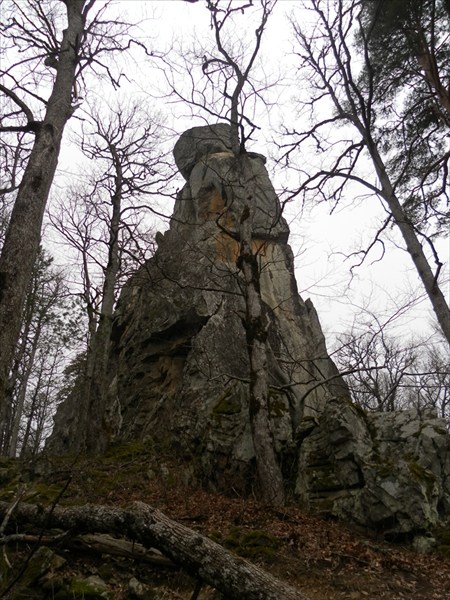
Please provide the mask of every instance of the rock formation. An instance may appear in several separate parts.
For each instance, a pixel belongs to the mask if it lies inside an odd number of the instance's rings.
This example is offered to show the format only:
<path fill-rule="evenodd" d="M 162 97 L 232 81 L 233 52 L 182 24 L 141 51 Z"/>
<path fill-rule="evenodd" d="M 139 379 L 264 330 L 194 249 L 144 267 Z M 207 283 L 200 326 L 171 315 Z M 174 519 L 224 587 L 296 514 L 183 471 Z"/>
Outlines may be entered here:
<path fill-rule="evenodd" d="M 241 275 L 236 265 L 239 252 L 239 224 L 245 201 L 238 180 L 237 157 L 231 152 L 230 129 L 227 125 L 192 129 L 182 135 L 174 150 L 175 161 L 187 182 L 178 195 L 169 231 L 157 237 L 158 249 L 154 256 L 124 287 L 116 314 L 113 333 L 114 387 L 122 421 L 118 437 L 126 440 L 143 437 L 178 448 L 181 455 L 192 457 L 196 473 L 217 488 L 243 492 L 251 489 L 254 454 L 248 412 L 249 361 L 243 322 L 245 311 Z M 331 396 L 348 393 L 329 357 L 312 303 L 300 300 L 293 272 L 293 256 L 287 241 L 289 232 L 261 155 L 249 153 L 243 177 L 250 182 L 255 204 L 253 224 L 253 249 L 259 255 L 261 293 L 269 325 L 269 352 L 272 418 L 276 446 L 288 469 L 295 460 L 295 430 L 304 414 L 317 415 Z M 329 384 L 317 385 L 321 380 L 330 380 Z"/>
<path fill-rule="evenodd" d="M 254 202 L 252 246 L 258 257 L 261 295 L 268 323 L 268 353 L 270 388 L 269 408 L 275 447 L 289 492 L 302 503 L 391 535 L 411 536 L 426 531 L 450 509 L 450 461 L 449 438 L 443 420 L 410 412 L 369 415 L 352 404 L 346 386 L 328 355 L 314 306 L 300 298 L 295 280 L 292 251 L 287 243 L 289 232 L 264 164 L 266 158 L 253 152 L 237 157 L 231 150 L 231 127 L 224 124 L 190 129 L 181 136 L 174 149 L 175 161 L 186 182 L 177 198 L 169 230 L 157 235 L 158 251 L 125 285 L 115 314 L 111 359 L 110 409 L 104 424 L 111 440 L 145 439 L 158 452 L 172 452 L 186 460 L 186 477 L 219 490 L 250 493 L 254 482 L 254 452 L 248 412 L 249 363 L 244 326 L 245 306 L 242 277 L 236 263 L 239 255 L 239 225 L 246 202 Z M 74 407 L 60 408 L 49 448 L 60 451 L 69 450 L 73 435 Z"/>
<path fill-rule="evenodd" d="M 440 521 L 450 515 L 450 437 L 444 420 L 438 418 L 431 412 L 421 414 L 415 409 L 385 413 L 367 412 L 344 399 L 332 398 L 318 420 L 305 418 L 300 425 L 302 442 L 299 449 L 299 465 L 295 493 L 301 503 L 339 518 L 376 531 L 392 541 L 409 541 L 428 532 Z"/>

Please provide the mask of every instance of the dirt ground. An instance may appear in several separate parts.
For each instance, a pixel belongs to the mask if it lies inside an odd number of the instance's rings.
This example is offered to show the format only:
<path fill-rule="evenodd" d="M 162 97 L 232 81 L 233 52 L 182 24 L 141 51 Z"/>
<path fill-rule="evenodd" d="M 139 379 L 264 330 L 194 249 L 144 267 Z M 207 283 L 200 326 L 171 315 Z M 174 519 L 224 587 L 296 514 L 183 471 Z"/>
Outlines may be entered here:
<path fill-rule="evenodd" d="M 314 515 L 295 506 L 288 506 L 280 510 L 265 506 L 252 498 L 228 497 L 185 484 L 183 468 L 161 460 L 156 467 L 147 454 L 132 451 L 90 460 L 77 458 L 66 462 L 59 460 L 49 469 L 47 464 L 44 475 L 32 475 L 29 479 L 26 502 L 50 503 L 61 490 L 66 489 L 57 503 L 70 505 L 92 503 L 126 506 L 136 499 L 158 508 L 171 518 L 214 539 L 232 551 L 254 562 L 280 579 L 287 581 L 312 600 L 398 600 L 402 599 L 439 600 L 450 597 L 450 560 L 440 553 L 418 554 L 409 547 L 385 542 L 374 535 L 355 531 L 341 523 Z M 150 567 L 128 559 L 72 553 L 66 553 L 66 574 L 100 575 L 107 578 L 116 599 L 129 598 L 127 583 L 131 575 L 153 587 L 153 599 L 191 599 L 196 582 L 179 570 Z M 196 597 L 200 600 L 222 599 L 221 594 L 204 585 Z M 13 492 L 5 487 L 0 493 L 1 500 Z"/>

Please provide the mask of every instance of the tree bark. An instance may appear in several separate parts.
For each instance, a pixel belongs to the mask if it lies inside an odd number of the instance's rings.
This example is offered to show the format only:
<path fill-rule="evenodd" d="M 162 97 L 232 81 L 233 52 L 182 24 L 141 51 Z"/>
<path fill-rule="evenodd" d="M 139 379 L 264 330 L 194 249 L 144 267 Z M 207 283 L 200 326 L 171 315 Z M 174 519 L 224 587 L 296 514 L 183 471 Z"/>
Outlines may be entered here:
<path fill-rule="evenodd" d="M 22 416 L 24 408 L 26 395 L 28 384 L 32 371 L 42 329 L 42 322 L 40 318 L 37 326 L 36 331 L 31 342 L 31 348 L 28 360 L 25 366 L 18 391 L 15 411 L 9 443 L 8 454 L 11 457 L 15 457 L 17 453 L 18 438 Z"/>
<path fill-rule="evenodd" d="M 382 196 L 387 204 L 395 222 L 399 229 L 406 245 L 407 251 L 411 257 L 431 303 L 439 324 L 450 345 L 450 310 L 445 298 L 438 284 L 437 277 L 432 270 L 420 243 L 415 230 L 396 195 L 382 159 L 373 140 L 368 136 L 366 131 L 362 130 L 368 149 L 382 188 Z"/>
<path fill-rule="evenodd" d="M 110 426 L 108 422 L 106 413 L 107 405 L 107 382 L 106 378 L 113 318 L 113 312 L 115 300 L 115 291 L 120 268 L 119 249 L 119 236 L 121 224 L 121 216 L 123 181 L 123 170 L 116 148 L 110 142 L 109 146 L 115 173 L 114 189 L 111 198 L 112 212 L 109 227 L 108 258 L 105 271 L 99 320 L 98 325 L 91 341 L 91 346 L 88 352 L 85 391 L 85 399 L 87 406 L 86 415 L 86 449 L 91 452 L 99 452 L 105 449 L 110 437 Z"/>
<path fill-rule="evenodd" d="M 58 61 L 56 78 L 43 121 L 38 128 L 34 145 L 15 202 L 0 258 L 0 427 L 2 427 L 7 410 L 8 394 L 8 378 L 14 355 L 14 349 L 20 334 L 22 312 L 29 283 L 39 247 L 43 215 L 56 170 L 64 128 L 73 111 L 71 102 L 80 41 L 84 32 L 85 20 L 83 13 L 84 0 L 73 0 L 65 2 L 67 9 L 68 25 L 63 34 Z"/>
<path fill-rule="evenodd" d="M 250 366 L 249 415 L 256 460 L 259 495 L 262 501 L 274 506 L 281 506 L 285 504 L 283 477 L 276 456 L 270 422 L 268 369 L 267 358 L 267 323 L 264 315 L 260 290 L 258 260 L 252 249 L 253 198 L 249 196 L 247 205 L 244 209 L 241 219 L 240 230 L 240 254 L 238 260 L 238 266 L 242 271 L 244 279 L 244 293 L 246 309 L 245 323 L 246 335 Z"/>
<path fill-rule="evenodd" d="M 450 344 L 450 310 L 443 293 L 439 286 L 438 277 L 441 265 L 436 256 L 437 270 L 434 274 L 423 250 L 417 230 L 405 212 L 396 192 L 380 153 L 380 149 L 386 141 L 382 135 L 379 141 L 374 141 L 374 136 L 380 134 L 374 120 L 376 113 L 382 111 L 383 101 L 378 105 L 374 92 L 377 84 L 373 69 L 380 66 L 371 62 L 369 39 L 360 24 L 361 40 L 363 44 L 361 59 L 364 59 L 365 81 L 361 86 L 360 73 L 353 73 L 350 59 L 352 51 L 347 42 L 347 34 L 350 30 L 347 18 L 354 20 L 361 7 L 359 2 L 350 2 L 348 11 L 333 13 L 322 12 L 319 0 L 311 0 L 313 9 L 319 18 L 323 31 L 325 50 L 320 56 L 315 54 L 314 35 L 309 39 L 302 31 L 300 26 L 295 26 L 296 35 L 305 53 L 305 61 L 320 81 L 316 81 L 322 97 L 328 96 L 334 105 L 339 121 L 353 125 L 357 129 L 363 140 L 373 164 L 381 185 L 381 190 L 370 184 L 362 178 L 353 175 L 359 154 L 355 159 L 351 158 L 350 167 L 342 168 L 344 157 L 350 157 L 357 146 L 349 145 L 339 158 L 332 170 L 323 182 L 336 176 L 348 177 L 366 185 L 372 192 L 376 191 L 385 202 L 394 221 L 401 233 L 407 249 L 431 303 L 439 324 Z M 415 55 L 424 70 L 424 77 L 436 98 L 445 109 L 447 105 L 443 92 L 439 88 L 439 73 L 433 57 L 425 47 L 421 56 Z M 316 137 L 320 128 L 325 125 L 329 126 L 331 120 L 323 119 L 314 125 L 305 138 Z M 333 202 L 339 202 L 343 187 L 339 186 L 338 191 L 333 193 Z M 331 57 L 330 62 L 322 60 L 326 55 Z M 318 102 L 316 98 L 311 101 L 311 108 Z M 396 85 L 402 85 L 401 78 Z"/>
<path fill-rule="evenodd" d="M 58 546 L 62 545 L 66 548 L 79 552 L 94 553 L 102 555 L 106 554 L 134 559 L 167 569 L 178 569 L 174 562 L 155 549 L 147 549 L 144 546 L 133 541 L 119 539 L 105 534 L 85 534 L 68 539 L 67 542 L 62 541 L 58 536 L 55 541 Z M 52 546 L 52 539 L 42 542 Z M 38 542 L 38 537 L 33 541 Z M 28 544 L 32 541 L 28 539 Z"/>
<path fill-rule="evenodd" d="M 89 532 L 106 533 L 123 536 L 141 543 L 146 547 L 154 547 L 195 577 L 216 588 L 228 599 L 244 600 L 309 600 L 305 595 L 275 578 L 258 567 L 240 557 L 235 556 L 208 538 L 170 519 L 158 510 L 140 502 L 134 502 L 129 508 L 123 509 L 98 505 L 90 505 L 66 508 L 56 507 L 43 510 L 39 505 L 19 504 L 14 511 L 15 519 L 45 528 L 59 528 L 70 531 L 74 534 Z M 0 513 L 2 517 L 10 507 L 8 503 L 0 502 Z"/>

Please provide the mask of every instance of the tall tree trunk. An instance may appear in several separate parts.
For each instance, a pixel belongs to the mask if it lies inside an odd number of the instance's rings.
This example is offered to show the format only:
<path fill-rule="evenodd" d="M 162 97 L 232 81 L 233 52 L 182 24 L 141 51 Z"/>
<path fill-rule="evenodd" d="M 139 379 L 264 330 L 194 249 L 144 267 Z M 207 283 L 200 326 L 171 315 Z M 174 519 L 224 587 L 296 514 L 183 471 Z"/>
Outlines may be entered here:
<path fill-rule="evenodd" d="M 444 110 L 441 114 L 444 119 L 447 126 L 450 126 L 450 89 L 445 86 L 441 80 L 435 56 L 431 52 L 420 32 L 419 31 L 420 40 L 422 43 L 420 47 L 421 53 L 417 53 L 416 57 L 419 64 L 424 73 L 424 76 L 427 82 L 433 90 L 436 97 Z"/>
<path fill-rule="evenodd" d="M 23 412 L 28 384 L 34 364 L 34 363 L 42 328 L 42 320 L 40 317 L 31 345 L 31 350 L 21 378 L 20 384 L 17 395 L 17 399 L 11 436 L 9 443 L 9 457 L 15 457 L 17 452 L 17 446 L 21 420 Z"/>
<path fill-rule="evenodd" d="M 23 458 L 27 453 L 27 451 L 32 432 L 33 417 L 31 416 L 36 413 L 38 401 L 39 392 L 41 388 L 41 382 L 43 377 L 43 373 L 41 369 L 38 378 L 31 400 L 30 407 L 30 415 L 27 421 L 23 438 L 21 446 L 21 450 L 20 457 Z"/>
<path fill-rule="evenodd" d="M 395 222 L 399 229 L 406 245 L 407 250 L 413 261 L 433 308 L 440 326 L 450 345 L 450 310 L 445 298 L 438 284 L 437 277 L 432 270 L 413 226 L 397 197 L 381 157 L 374 142 L 370 138 L 366 143 L 382 187 L 382 196 L 387 204 Z"/>
<path fill-rule="evenodd" d="M 39 126 L 33 148 L 15 202 L 0 258 L 0 427 L 3 426 L 9 396 L 8 381 L 9 371 L 13 362 L 14 350 L 20 335 L 22 312 L 25 301 L 27 289 L 32 273 L 39 247 L 43 215 L 56 170 L 64 128 L 73 111 L 71 103 L 79 46 L 84 31 L 85 19 L 83 15 L 84 0 L 66 0 L 68 24 L 63 34 L 58 61 L 56 77 L 43 122 Z"/>
<path fill-rule="evenodd" d="M 112 210 L 109 233 L 108 256 L 102 293 L 102 300 L 99 320 L 97 329 L 93 337 L 87 377 L 86 386 L 87 408 L 86 416 L 88 420 L 86 430 L 86 448 L 90 451 L 98 452 L 104 449 L 109 439 L 109 426 L 107 416 L 107 368 L 111 336 L 116 283 L 120 267 L 119 254 L 119 237 L 121 214 L 123 175 L 120 161 L 114 146 L 110 145 L 116 174 L 115 179 L 114 193 L 111 198 Z"/>
<path fill-rule="evenodd" d="M 283 478 L 276 456 L 270 422 L 268 369 L 267 358 L 267 321 L 264 314 L 260 290 L 260 275 L 257 255 L 253 253 L 252 238 L 254 203 L 253 197 L 249 196 L 241 218 L 240 233 L 240 254 L 238 260 L 238 266 L 242 271 L 244 279 L 244 292 L 246 308 L 245 327 L 250 366 L 250 379 L 249 412 L 253 443 L 255 452 L 259 493 L 261 500 L 271 505 L 280 506 L 285 503 Z"/>
<path fill-rule="evenodd" d="M 103 293 L 98 326 L 92 341 L 92 371 L 87 381 L 87 394 L 88 402 L 87 419 L 86 448 L 90 451 L 98 452 L 105 449 L 110 434 L 107 416 L 108 388 L 107 372 L 112 326 L 116 284 L 120 266 L 119 255 L 119 236 L 121 212 L 122 188 L 122 173 L 119 165 L 116 180 L 116 189 L 111 199 L 112 205 L 112 215 L 110 224 L 109 237 L 108 262 L 105 271 L 105 279 L 103 285 Z"/>

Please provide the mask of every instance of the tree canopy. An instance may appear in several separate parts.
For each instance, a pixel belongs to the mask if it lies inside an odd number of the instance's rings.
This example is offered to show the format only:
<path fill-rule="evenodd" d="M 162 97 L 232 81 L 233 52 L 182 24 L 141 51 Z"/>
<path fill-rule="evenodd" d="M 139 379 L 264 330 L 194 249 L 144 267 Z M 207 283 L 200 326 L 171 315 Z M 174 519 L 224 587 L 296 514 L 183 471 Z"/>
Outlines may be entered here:
<path fill-rule="evenodd" d="M 374 87 L 381 116 L 379 131 L 399 193 L 405 196 L 404 204 L 408 215 L 417 228 L 432 236 L 447 229 L 449 224 L 450 184 L 448 173 L 449 154 L 448 139 L 450 124 L 450 88 L 448 84 L 448 74 L 450 70 L 450 4 L 444 0 L 373 1 L 367 0 L 362 3 L 361 28 L 358 47 L 362 53 L 366 49 L 370 56 L 370 64 L 365 65 L 363 80 Z"/>
<path fill-rule="evenodd" d="M 348 257 L 367 270 L 378 246 L 383 257 L 399 247 L 406 250 L 415 265 L 414 287 L 420 279 L 448 339 L 448 307 L 444 298 L 448 269 L 438 241 L 445 237 L 449 219 L 448 140 L 450 121 L 448 75 L 450 63 L 449 0 L 348 0 L 289 2 L 290 22 L 281 14 L 287 3 L 265 0 L 237 3 L 215 0 L 177 3 L 203 30 L 191 42 L 165 41 L 163 36 L 152 38 L 149 22 L 133 25 L 148 8 L 159 8 L 156 2 L 141 3 L 131 19 L 120 16 L 111 2 L 52 0 L 40 2 L 8 0 L 4 13 L 0 92 L 5 109 L 0 120 L 3 137 L 0 148 L 4 169 L 0 186 L 0 241 L 0 413 L 8 410 L 8 398 L 14 397 L 11 375 L 34 265 L 41 244 L 53 246 L 52 222 L 77 248 L 80 274 L 70 293 L 83 295 L 90 328 L 83 339 L 91 340 L 103 312 L 110 319 L 117 296 L 117 281 L 123 282 L 127 272 L 117 271 L 117 252 L 124 266 L 134 269 L 136 256 L 147 256 L 148 236 L 142 241 L 136 233 L 151 214 L 167 217 L 171 212 L 155 202 L 170 203 L 175 193 L 166 159 L 182 121 L 191 125 L 210 120 L 228 122 L 234 127 L 234 151 L 245 153 L 265 128 L 266 139 L 273 137 L 271 164 L 281 171 L 284 158 L 286 184 L 279 190 L 287 215 L 297 214 L 307 207 L 313 212 L 319 200 L 326 202 L 328 214 L 365 201 L 372 211 L 374 197 L 379 200 L 376 226 L 368 233 L 361 231 L 361 245 Z M 75 154 L 83 165 L 76 178 L 60 177 L 56 194 L 54 183 L 61 148 Z M 283 54 L 277 41 L 291 35 L 293 53 Z M 105 278 L 113 264 L 116 274 L 105 295 Z M 155 25 L 163 33 L 170 25 L 167 16 Z M 304 223 L 292 217 L 293 228 L 307 233 Z M 272 69 L 274 59 L 286 63 L 286 71 Z M 69 122 L 76 135 L 62 139 Z M 53 204 L 49 221 L 45 215 L 48 200 Z M 346 289 L 351 295 L 352 268 Z M 311 291 L 321 294 L 322 281 Z M 392 231 L 395 225 L 403 239 Z"/>

